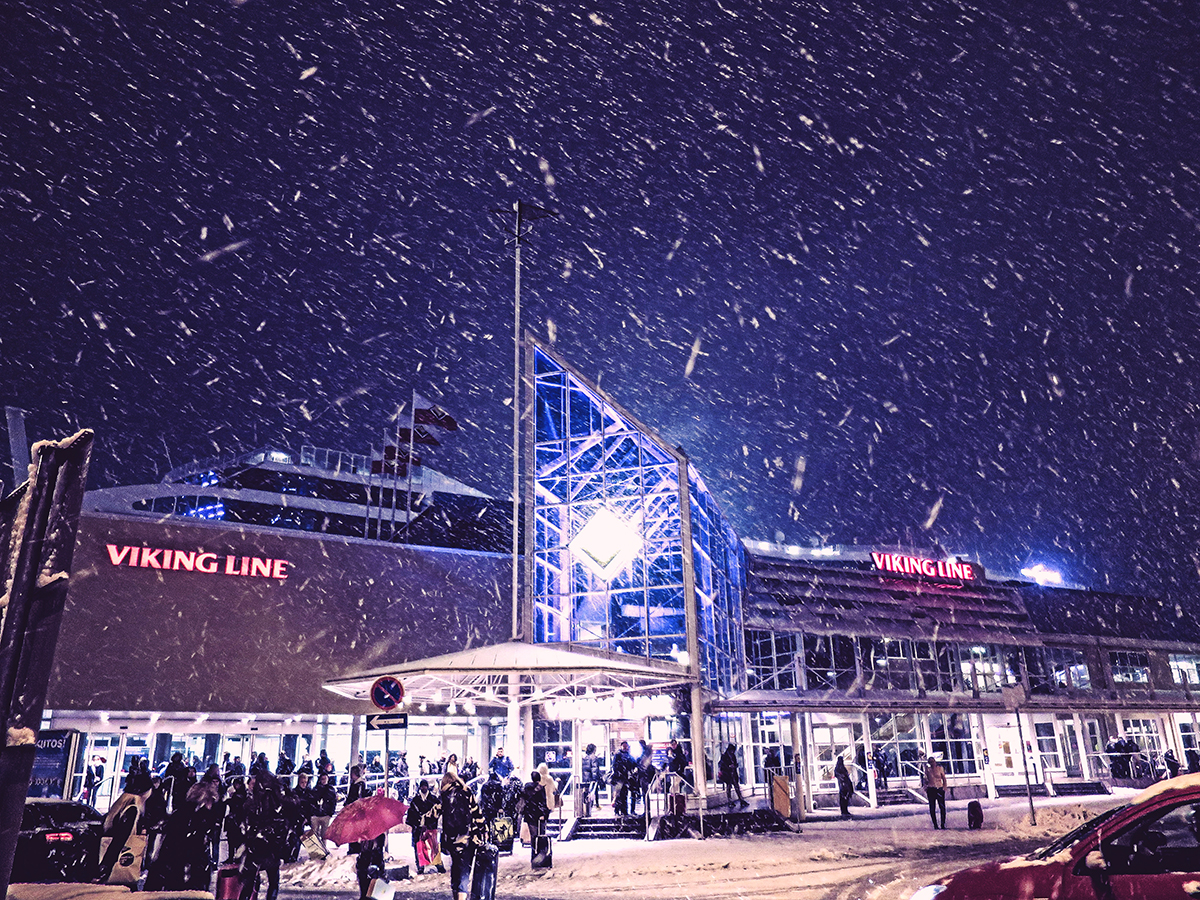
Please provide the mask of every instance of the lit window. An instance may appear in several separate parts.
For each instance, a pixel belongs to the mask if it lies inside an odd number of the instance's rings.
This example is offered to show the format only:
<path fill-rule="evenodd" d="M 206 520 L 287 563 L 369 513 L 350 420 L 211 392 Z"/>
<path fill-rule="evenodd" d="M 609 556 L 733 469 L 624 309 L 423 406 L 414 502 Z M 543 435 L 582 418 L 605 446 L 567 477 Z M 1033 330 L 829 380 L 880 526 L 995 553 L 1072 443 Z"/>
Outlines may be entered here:
<path fill-rule="evenodd" d="M 641 536 L 634 528 L 606 507 L 601 507 L 569 544 L 569 548 L 600 578 L 609 580 L 635 557 L 641 547 Z"/>

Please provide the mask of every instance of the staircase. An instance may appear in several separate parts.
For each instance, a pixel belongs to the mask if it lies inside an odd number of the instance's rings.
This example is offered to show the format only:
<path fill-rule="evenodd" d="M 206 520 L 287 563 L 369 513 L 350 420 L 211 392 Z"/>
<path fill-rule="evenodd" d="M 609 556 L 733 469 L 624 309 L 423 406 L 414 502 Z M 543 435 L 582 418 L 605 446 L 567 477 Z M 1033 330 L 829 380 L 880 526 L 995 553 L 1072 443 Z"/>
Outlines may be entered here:
<path fill-rule="evenodd" d="M 1055 782 L 1054 787 L 1055 796 L 1076 796 L 1103 795 L 1112 793 L 1102 781 L 1073 781 L 1069 782 Z"/>
<path fill-rule="evenodd" d="M 595 817 L 577 819 L 569 839 L 645 839 L 645 818 Z"/>
<path fill-rule="evenodd" d="M 902 788 L 882 790 L 876 790 L 877 806 L 891 806 L 911 804 L 915 804 L 923 801 L 917 799 L 910 790 Z"/>
<path fill-rule="evenodd" d="M 1004 798 L 1023 797 L 1027 795 L 1027 790 L 1026 785 L 1010 784 L 996 786 L 996 792 L 998 797 Z M 1043 797 L 1048 797 L 1049 793 L 1045 785 L 1041 783 L 1029 785 L 1028 792 L 1034 796 Z"/>

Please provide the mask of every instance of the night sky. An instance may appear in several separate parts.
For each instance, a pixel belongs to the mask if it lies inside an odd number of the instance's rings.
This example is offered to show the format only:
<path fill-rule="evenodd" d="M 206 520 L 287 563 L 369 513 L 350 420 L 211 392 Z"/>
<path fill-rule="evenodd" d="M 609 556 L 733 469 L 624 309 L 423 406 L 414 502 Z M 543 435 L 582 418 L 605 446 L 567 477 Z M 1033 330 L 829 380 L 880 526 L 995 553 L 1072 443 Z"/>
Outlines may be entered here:
<path fill-rule="evenodd" d="M 1197 411 L 1200 256 L 1200 26 L 1191 3 L 1097 2 L 603 2 L 590 7 L 548 2 L 276 3 L 62 4 L 7 0 L 0 17 L 0 401 L 26 408 L 31 439 L 96 429 L 92 487 L 157 480 L 172 465 L 269 443 L 368 451 L 415 388 L 458 414 L 465 430 L 428 461 L 482 489 L 508 493 L 513 251 L 493 210 L 523 200 L 559 213 L 536 227 L 522 256 L 526 324 L 694 460 L 744 538 L 943 547 L 1007 575 L 1036 560 L 1059 566 L 1072 583 L 1200 602 L 1200 422 Z"/>

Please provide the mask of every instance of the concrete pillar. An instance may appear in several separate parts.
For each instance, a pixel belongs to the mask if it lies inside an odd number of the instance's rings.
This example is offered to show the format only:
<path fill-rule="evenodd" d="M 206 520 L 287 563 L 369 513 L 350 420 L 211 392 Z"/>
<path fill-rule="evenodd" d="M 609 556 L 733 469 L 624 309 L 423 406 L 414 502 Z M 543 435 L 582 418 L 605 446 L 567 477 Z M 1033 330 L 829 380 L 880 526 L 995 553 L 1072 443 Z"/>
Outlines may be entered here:
<path fill-rule="evenodd" d="M 807 769 L 806 758 L 802 755 L 800 737 L 802 714 L 794 710 L 790 715 L 791 743 L 794 775 L 793 773 L 795 801 L 794 815 L 797 822 L 802 822 L 806 819 L 807 801 L 805 786 L 805 773 Z"/>
<path fill-rule="evenodd" d="M 996 788 L 994 771 L 990 763 L 990 753 L 983 712 L 976 715 L 978 727 L 979 740 L 982 751 L 977 757 L 978 764 L 982 766 L 983 777 L 988 799 L 996 799 L 998 795 Z M 986 754 L 989 762 L 984 763 L 984 754 Z"/>
<path fill-rule="evenodd" d="M 360 748 L 362 724 L 364 720 L 362 714 L 355 714 L 352 718 L 350 740 L 349 766 L 352 767 L 357 764 L 358 756 Z"/>
<path fill-rule="evenodd" d="M 524 779 L 523 771 L 525 767 L 523 752 L 521 721 L 521 711 L 514 685 L 510 685 L 510 696 L 506 711 L 506 726 L 505 749 L 514 766 L 514 772 L 518 774 Z"/>
<path fill-rule="evenodd" d="M 704 716 L 702 691 L 699 683 L 693 683 L 690 690 L 691 712 L 691 732 L 693 767 L 695 787 L 702 809 L 706 805 L 707 791 L 706 752 L 704 733 Z"/>
<path fill-rule="evenodd" d="M 534 746 L 533 709 L 530 704 L 522 709 L 522 739 L 521 743 L 524 762 L 527 769 L 531 772 L 536 766 L 539 761 L 535 759 Z M 528 776 L 528 772 L 522 772 L 522 779 L 525 780 Z"/>
<path fill-rule="evenodd" d="M 861 717 L 863 732 L 864 761 L 866 770 L 865 774 L 867 782 L 869 805 L 873 808 L 878 808 L 878 799 L 875 776 L 873 777 L 874 768 L 873 759 L 873 744 L 871 736 L 870 716 L 862 712 Z"/>

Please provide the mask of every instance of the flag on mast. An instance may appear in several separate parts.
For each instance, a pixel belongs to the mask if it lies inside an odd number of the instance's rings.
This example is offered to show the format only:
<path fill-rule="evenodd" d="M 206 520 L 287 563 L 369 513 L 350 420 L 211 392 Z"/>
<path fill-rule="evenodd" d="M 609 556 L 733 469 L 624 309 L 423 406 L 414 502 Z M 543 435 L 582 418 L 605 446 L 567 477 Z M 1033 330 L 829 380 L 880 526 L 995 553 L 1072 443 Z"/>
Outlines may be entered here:
<path fill-rule="evenodd" d="M 413 420 L 414 426 L 422 426 L 433 427 L 449 432 L 458 431 L 459 427 L 455 418 L 443 408 L 436 405 L 419 394 L 414 392 Z"/>

